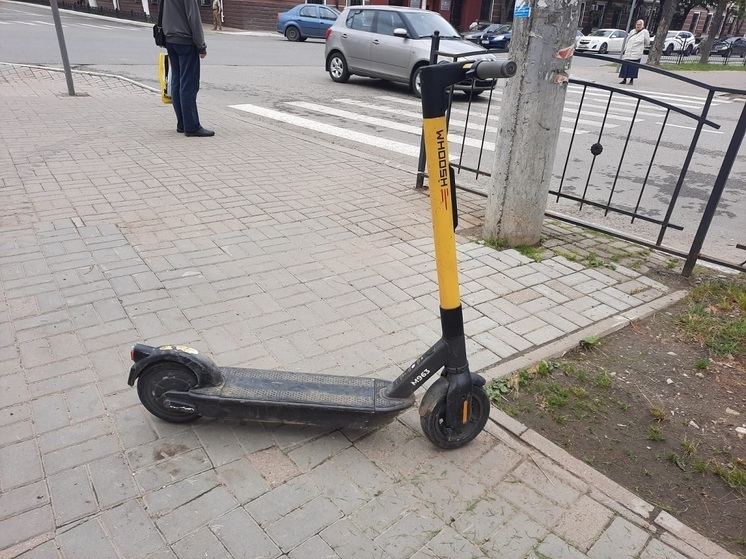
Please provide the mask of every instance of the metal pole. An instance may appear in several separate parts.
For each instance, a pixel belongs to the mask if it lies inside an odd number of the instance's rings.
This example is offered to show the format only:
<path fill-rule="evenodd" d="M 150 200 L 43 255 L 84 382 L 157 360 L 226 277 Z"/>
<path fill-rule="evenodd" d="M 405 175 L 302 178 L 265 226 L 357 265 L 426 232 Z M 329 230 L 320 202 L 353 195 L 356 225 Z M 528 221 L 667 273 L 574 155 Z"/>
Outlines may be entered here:
<path fill-rule="evenodd" d="M 68 94 L 71 96 L 75 96 L 74 86 L 68 57 L 63 32 L 57 1 L 58 0 L 50 0 L 51 9 L 54 21 L 61 54 L 64 69 L 68 88 Z"/>
<path fill-rule="evenodd" d="M 636 6 L 638 0 L 633 0 L 630 13 L 629 14 L 627 24 L 625 30 L 628 34 L 631 27 L 632 20 Z M 624 39 L 621 51 L 623 55 L 626 45 L 628 38 L 627 34 Z"/>
<path fill-rule="evenodd" d="M 689 277 L 696 263 L 713 218 L 739 150 L 746 131 L 746 105 L 744 105 L 741 115 L 735 129 L 709 199 L 703 217 L 701 221 L 682 272 L 685 277 Z"/>

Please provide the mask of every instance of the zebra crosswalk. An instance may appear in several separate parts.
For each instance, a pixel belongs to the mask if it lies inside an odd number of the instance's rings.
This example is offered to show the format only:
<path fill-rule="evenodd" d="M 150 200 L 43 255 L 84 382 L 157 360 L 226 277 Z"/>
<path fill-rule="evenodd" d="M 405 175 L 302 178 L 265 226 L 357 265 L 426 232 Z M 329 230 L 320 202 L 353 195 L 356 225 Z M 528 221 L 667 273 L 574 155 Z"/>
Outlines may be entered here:
<path fill-rule="evenodd" d="M 316 102 L 298 99 L 285 101 L 272 108 L 251 104 L 231 105 L 232 109 L 374 148 L 412 157 L 419 156 L 421 129 L 421 104 L 418 99 L 387 95 L 359 98 L 342 97 Z M 650 103 L 638 103 L 635 98 L 609 94 L 606 90 L 594 90 L 573 84 L 568 88 L 560 130 L 563 135 L 598 135 L 601 130 L 625 136 L 631 127 L 661 125 L 667 112 L 666 108 Z M 495 89 L 491 105 L 482 100 L 470 106 L 457 101 L 452 105 L 449 121 L 449 140 L 452 144 L 477 151 L 494 151 L 499 127 L 499 106 L 503 91 Z M 696 113 L 704 106 L 706 99 L 699 97 L 634 90 Z M 678 136 L 688 123 L 666 122 L 666 127 L 676 128 Z M 730 100 L 714 101 L 713 106 L 730 102 Z"/>
<path fill-rule="evenodd" d="M 144 27 L 134 26 L 125 22 L 119 25 L 115 24 L 97 23 L 69 22 L 62 22 L 63 29 L 78 28 L 89 28 L 105 30 L 113 30 L 111 29 L 130 31 L 138 31 L 143 32 Z M 25 21 L 17 20 L 12 20 L 4 18 L 0 20 L 0 26 L 16 26 L 20 25 L 27 26 L 38 26 L 45 27 L 49 26 L 54 27 L 54 23 L 40 20 Z"/>

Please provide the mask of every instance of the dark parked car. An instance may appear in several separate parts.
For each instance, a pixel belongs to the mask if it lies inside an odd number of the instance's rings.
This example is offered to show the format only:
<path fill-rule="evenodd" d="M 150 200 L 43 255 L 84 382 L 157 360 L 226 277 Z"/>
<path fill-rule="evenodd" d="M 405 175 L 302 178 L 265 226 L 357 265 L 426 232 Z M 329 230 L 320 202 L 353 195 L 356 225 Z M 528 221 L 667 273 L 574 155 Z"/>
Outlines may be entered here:
<path fill-rule="evenodd" d="M 721 39 L 714 43 L 711 50 L 711 55 L 718 55 L 728 57 L 736 55 L 742 57 L 746 56 L 746 37 L 727 37 L 722 39 Z"/>
<path fill-rule="evenodd" d="M 494 33 L 507 24 L 499 23 L 492 23 L 490 24 L 482 25 L 476 30 L 467 32 L 462 35 L 464 39 L 477 44 L 481 44 L 481 40 L 485 34 Z"/>
<path fill-rule="evenodd" d="M 327 30 L 331 27 L 341 12 L 330 7 L 316 4 L 300 4 L 285 12 L 278 13 L 276 28 L 278 32 L 284 34 L 289 41 L 304 41 L 308 38 L 324 38 Z"/>
<path fill-rule="evenodd" d="M 508 50 L 512 36 L 512 23 L 507 23 L 501 25 L 498 29 L 484 34 L 480 43 L 484 48 L 491 49 L 497 49 Z"/>

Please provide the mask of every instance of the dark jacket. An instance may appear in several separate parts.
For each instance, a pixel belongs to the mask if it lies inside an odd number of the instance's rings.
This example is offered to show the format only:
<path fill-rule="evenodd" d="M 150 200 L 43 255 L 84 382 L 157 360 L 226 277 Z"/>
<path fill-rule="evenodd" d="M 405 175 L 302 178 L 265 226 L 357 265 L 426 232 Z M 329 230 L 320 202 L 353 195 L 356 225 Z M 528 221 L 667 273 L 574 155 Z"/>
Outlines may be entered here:
<path fill-rule="evenodd" d="M 206 45 L 198 0 L 160 0 L 159 9 L 163 10 L 162 26 L 168 42 L 178 44 L 194 44 L 200 54 L 206 54 Z"/>

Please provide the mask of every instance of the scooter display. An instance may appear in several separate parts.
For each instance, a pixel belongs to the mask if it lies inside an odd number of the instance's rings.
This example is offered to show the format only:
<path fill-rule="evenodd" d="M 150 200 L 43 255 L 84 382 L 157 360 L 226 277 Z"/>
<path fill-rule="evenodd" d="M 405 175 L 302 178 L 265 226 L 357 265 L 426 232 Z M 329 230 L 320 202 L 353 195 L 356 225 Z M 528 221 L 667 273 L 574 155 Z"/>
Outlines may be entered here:
<path fill-rule="evenodd" d="M 128 380 L 130 387 L 137 383 L 138 396 L 147 410 L 160 419 L 177 423 L 192 421 L 201 416 L 219 418 L 327 426 L 335 428 L 369 428 L 387 423 L 415 403 L 415 392 L 439 371 L 441 375 L 426 391 L 418 409 L 424 435 L 435 445 L 444 449 L 461 447 L 475 438 L 488 421 L 490 405 L 483 377 L 470 371 L 467 358 L 462 309 L 459 292 L 455 230 L 455 184 L 448 151 L 446 111 L 448 102 L 447 87 L 467 79 L 484 80 L 511 77 L 517 71 L 515 62 L 486 60 L 445 63 L 427 66 L 421 72 L 424 141 L 428 166 L 429 188 L 440 304 L 441 338 L 393 381 L 371 378 L 218 366 L 207 356 L 191 348 L 178 345 L 150 346 L 136 343 L 131 352 L 132 365 Z"/>

